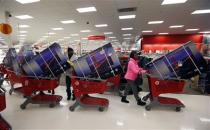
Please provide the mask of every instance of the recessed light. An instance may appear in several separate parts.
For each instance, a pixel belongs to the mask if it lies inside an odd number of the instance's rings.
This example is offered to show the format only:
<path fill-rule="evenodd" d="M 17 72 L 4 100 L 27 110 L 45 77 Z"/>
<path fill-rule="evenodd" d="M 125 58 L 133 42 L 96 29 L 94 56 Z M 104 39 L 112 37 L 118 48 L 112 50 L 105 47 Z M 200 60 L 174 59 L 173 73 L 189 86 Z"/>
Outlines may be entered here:
<path fill-rule="evenodd" d="M 77 23 L 73 20 L 63 20 L 65 21 L 60 21 L 61 23 L 66 24 Z"/>
<path fill-rule="evenodd" d="M 164 22 L 165 21 L 149 21 L 148 24 L 160 24 Z"/>
<path fill-rule="evenodd" d="M 20 33 L 24 34 L 29 32 L 25 31 L 19 31 L 19 33 Z"/>
<path fill-rule="evenodd" d="M 112 34 L 114 33 L 112 32 L 104 32 L 105 35 Z"/>
<path fill-rule="evenodd" d="M 187 2 L 187 0 L 164 0 L 161 5 L 175 4 L 179 4 Z"/>
<path fill-rule="evenodd" d="M 64 37 L 64 39 L 70 39 L 72 37 Z"/>
<path fill-rule="evenodd" d="M 123 36 L 131 36 L 133 34 L 123 34 Z"/>
<path fill-rule="evenodd" d="M 33 19 L 33 17 L 29 15 L 21 15 L 17 16 L 14 16 L 17 18 L 23 20 L 29 19 Z"/>
<path fill-rule="evenodd" d="M 154 31 L 151 30 L 143 30 L 142 33 L 150 33 Z"/>
<path fill-rule="evenodd" d="M 128 40 L 132 39 L 130 38 L 124 38 L 122 39 Z"/>
<path fill-rule="evenodd" d="M 197 28 L 195 29 L 187 29 L 184 31 L 196 31 L 200 29 Z"/>
<path fill-rule="evenodd" d="M 18 2 L 22 4 L 26 4 L 30 3 L 39 2 L 41 0 L 15 0 Z"/>
<path fill-rule="evenodd" d="M 118 17 L 120 18 L 118 19 L 132 19 L 136 18 L 136 15 L 123 15 Z"/>
<path fill-rule="evenodd" d="M 173 25 L 168 28 L 181 28 L 185 25 Z"/>
<path fill-rule="evenodd" d="M 88 32 L 92 32 L 89 30 L 82 30 L 79 32 L 85 32 L 83 33 Z"/>
<path fill-rule="evenodd" d="M 77 8 L 76 10 L 80 13 L 93 12 L 97 11 L 95 7 L 85 7 L 83 8 Z"/>
<path fill-rule="evenodd" d="M 99 25 L 95 25 L 95 27 L 107 27 L 109 25 L 105 24 L 97 24 Z"/>
<path fill-rule="evenodd" d="M 131 27 L 129 28 L 121 28 L 121 30 L 133 30 L 133 28 Z"/>
<path fill-rule="evenodd" d="M 160 35 L 168 35 L 170 33 L 157 33 Z"/>
<path fill-rule="evenodd" d="M 115 37 L 108 37 L 111 39 L 117 38 Z"/>
<path fill-rule="evenodd" d="M 63 30 L 63 28 L 52 28 L 52 30 L 56 31 Z"/>
<path fill-rule="evenodd" d="M 20 25 L 17 27 L 22 28 L 29 28 L 31 26 L 27 25 Z"/>
<path fill-rule="evenodd" d="M 203 10 L 196 10 L 190 14 L 203 14 L 210 13 L 210 9 L 205 9 Z"/>
<path fill-rule="evenodd" d="M 79 36 L 79 34 L 71 34 L 71 36 Z"/>
<path fill-rule="evenodd" d="M 198 33 L 205 33 L 203 34 L 210 33 L 210 31 L 203 31 Z"/>

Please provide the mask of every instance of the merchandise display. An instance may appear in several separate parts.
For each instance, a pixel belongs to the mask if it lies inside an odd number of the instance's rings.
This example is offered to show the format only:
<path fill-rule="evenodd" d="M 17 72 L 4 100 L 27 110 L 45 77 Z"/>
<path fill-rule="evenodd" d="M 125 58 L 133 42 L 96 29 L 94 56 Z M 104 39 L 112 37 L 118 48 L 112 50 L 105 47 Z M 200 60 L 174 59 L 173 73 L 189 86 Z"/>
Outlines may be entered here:
<path fill-rule="evenodd" d="M 206 62 L 202 55 L 201 54 L 196 48 L 195 44 L 193 42 L 189 42 L 171 52 L 147 64 L 147 67 L 151 75 L 152 74 L 154 76 L 159 77 L 162 79 L 175 78 L 188 79 L 196 75 L 200 74 L 206 70 Z"/>
<path fill-rule="evenodd" d="M 73 60 L 74 65 L 74 69 L 78 77 L 83 77 L 96 78 L 105 79 L 121 73 L 122 72 L 122 68 L 119 60 L 113 49 L 111 44 L 109 43 L 81 57 L 74 61 Z"/>

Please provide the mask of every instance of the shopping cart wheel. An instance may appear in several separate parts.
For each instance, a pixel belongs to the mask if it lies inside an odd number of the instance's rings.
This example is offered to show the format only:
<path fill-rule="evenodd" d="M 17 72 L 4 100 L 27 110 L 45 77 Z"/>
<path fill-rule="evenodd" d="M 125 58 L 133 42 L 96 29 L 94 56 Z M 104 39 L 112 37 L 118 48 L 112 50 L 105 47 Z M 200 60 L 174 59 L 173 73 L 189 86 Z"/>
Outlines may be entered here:
<path fill-rule="evenodd" d="M 55 106 L 55 104 L 54 103 L 50 103 L 49 106 L 50 108 L 54 108 Z"/>
<path fill-rule="evenodd" d="M 70 105 L 69 110 L 73 112 L 75 109 L 72 105 L 71 107 Z"/>
<path fill-rule="evenodd" d="M 97 109 L 101 112 L 103 112 L 105 108 L 104 107 L 100 107 Z"/>
<path fill-rule="evenodd" d="M 12 95 L 12 91 L 13 92 L 11 88 L 9 91 L 9 95 Z"/>
<path fill-rule="evenodd" d="M 181 111 L 181 107 L 176 107 L 176 112 L 180 112 Z"/>
<path fill-rule="evenodd" d="M 21 106 L 20 104 L 20 108 L 23 110 L 27 108 L 26 107 L 23 103 Z"/>
<path fill-rule="evenodd" d="M 151 110 L 151 106 L 145 106 L 145 108 L 148 112 L 149 111 Z"/>

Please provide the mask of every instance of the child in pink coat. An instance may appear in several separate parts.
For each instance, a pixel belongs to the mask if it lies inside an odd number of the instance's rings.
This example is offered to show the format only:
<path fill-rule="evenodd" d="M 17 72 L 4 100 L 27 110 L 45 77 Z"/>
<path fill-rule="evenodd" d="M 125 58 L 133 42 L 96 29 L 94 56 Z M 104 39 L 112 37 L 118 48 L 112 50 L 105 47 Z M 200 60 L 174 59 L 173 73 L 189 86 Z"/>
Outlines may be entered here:
<path fill-rule="evenodd" d="M 124 96 L 122 97 L 121 102 L 128 103 L 130 102 L 126 99 L 126 98 L 129 92 L 130 88 L 132 89 L 134 96 L 137 102 L 137 104 L 142 106 L 146 104 L 146 103 L 142 101 L 140 97 L 138 95 L 138 91 L 137 87 L 138 87 L 136 83 L 135 84 L 135 80 L 136 80 L 138 75 L 141 74 L 146 73 L 146 70 L 143 69 L 138 66 L 138 55 L 136 51 L 132 51 L 130 55 L 130 59 L 128 63 L 127 71 L 125 75 L 125 79 L 127 80 L 127 85 L 124 92 Z"/>

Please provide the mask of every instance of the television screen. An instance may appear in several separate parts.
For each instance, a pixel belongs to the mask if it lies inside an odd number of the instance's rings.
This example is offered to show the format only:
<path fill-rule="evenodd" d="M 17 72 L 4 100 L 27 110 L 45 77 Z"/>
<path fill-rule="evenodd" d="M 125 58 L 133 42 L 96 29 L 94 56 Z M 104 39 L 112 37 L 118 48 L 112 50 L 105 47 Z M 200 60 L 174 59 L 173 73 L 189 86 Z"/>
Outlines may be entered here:
<path fill-rule="evenodd" d="M 65 65 L 67 64 L 67 56 L 65 56 L 62 52 L 61 47 L 56 43 L 53 44 L 41 52 L 37 55 L 31 60 L 23 65 L 23 68 L 27 75 L 31 76 L 48 77 L 56 77 L 65 71 L 69 66 Z"/>
<path fill-rule="evenodd" d="M 121 73 L 122 72 L 122 68 L 119 60 L 111 44 L 109 43 L 81 57 L 76 60 L 73 61 L 74 65 L 74 69 L 76 73 L 77 76 L 81 77 L 85 77 L 98 78 L 105 79 Z"/>
<path fill-rule="evenodd" d="M 157 77 L 159 77 L 163 79 L 171 78 L 175 78 L 188 79 L 196 75 L 200 74 L 206 70 L 206 62 L 201 54 L 196 48 L 195 44 L 191 42 L 188 42 L 188 43 L 163 56 L 147 64 L 147 68 L 151 74 Z"/>

